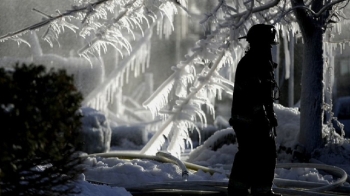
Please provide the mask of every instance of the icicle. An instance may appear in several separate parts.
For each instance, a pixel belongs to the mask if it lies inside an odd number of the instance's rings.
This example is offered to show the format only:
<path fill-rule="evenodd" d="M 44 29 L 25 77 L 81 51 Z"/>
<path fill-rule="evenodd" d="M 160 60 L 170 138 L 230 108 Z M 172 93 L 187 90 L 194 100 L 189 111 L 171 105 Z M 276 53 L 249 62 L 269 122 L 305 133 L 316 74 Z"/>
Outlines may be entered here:
<path fill-rule="evenodd" d="M 110 91 L 109 98 L 110 101 L 109 101 L 112 105 L 114 101 L 114 93 L 113 89 L 115 89 L 115 87 L 114 83 L 111 83 Z"/>
<path fill-rule="evenodd" d="M 146 68 L 144 63 L 141 63 L 145 60 L 144 56 L 145 58 L 145 52 L 142 52 L 142 58 L 140 62 L 139 62 L 142 69 L 142 73 L 146 72 L 145 71 L 145 67 Z M 143 50 L 142 49 L 142 51 L 143 51 Z"/>
<path fill-rule="evenodd" d="M 146 62 L 145 60 L 146 63 L 146 67 L 149 68 L 150 62 L 150 55 L 151 47 L 151 43 L 148 43 L 147 46 L 146 52 L 147 50 L 146 57 Z"/>
<path fill-rule="evenodd" d="M 106 89 L 104 95 L 104 105 L 103 103 L 104 106 L 108 105 L 109 102 L 110 104 L 110 95 L 109 97 L 110 86 L 107 88 Z"/>
<path fill-rule="evenodd" d="M 135 63 L 134 58 L 132 58 L 132 60 L 130 62 L 130 66 L 133 67 L 134 75 L 134 77 L 137 77 L 138 73 L 137 75 L 138 69 L 137 71 L 138 68 L 136 64 Z"/>
<path fill-rule="evenodd" d="M 107 103 L 109 103 L 111 99 L 111 91 L 110 86 L 109 86 L 106 91 L 107 91 L 106 94 L 106 99 Z"/>
<path fill-rule="evenodd" d="M 157 21 L 157 34 L 159 35 L 159 39 L 162 39 L 163 31 L 162 32 L 163 28 L 163 15 L 162 13 L 161 19 Z"/>
<path fill-rule="evenodd" d="M 99 97 L 96 97 L 94 101 L 94 108 L 98 109 L 98 103 L 99 105 L 98 98 Z"/>
<path fill-rule="evenodd" d="M 107 101 L 107 96 L 108 98 L 107 94 L 108 92 L 108 88 L 106 88 L 101 95 L 102 99 L 102 106 L 104 106 Z"/>
<path fill-rule="evenodd" d="M 284 28 L 283 33 L 284 50 L 285 58 L 285 79 L 289 79 L 290 75 L 290 56 L 288 44 L 287 30 L 288 29 Z"/>
<path fill-rule="evenodd" d="M 97 96 L 96 99 L 96 109 L 99 110 L 100 110 L 101 106 L 100 104 L 101 104 L 100 100 L 100 96 Z"/>
<path fill-rule="evenodd" d="M 341 29 L 342 24 L 336 23 L 336 28 L 337 26 L 336 30 L 337 28 L 337 33 L 340 34 L 342 30 Z"/>
<path fill-rule="evenodd" d="M 101 94 L 100 94 L 98 98 L 98 110 L 102 110 L 103 106 L 103 101 L 104 101 Z"/>
<path fill-rule="evenodd" d="M 338 49 L 338 44 L 335 44 L 327 42 L 328 43 L 324 44 L 324 48 L 323 49 L 329 53 L 330 56 L 332 54 L 332 50 L 333 48 Z"/>
<path fill-rule="evenodd" d="M 222 91 L 219 89 L 217 89 L 217 94 L 218 100 L 222 100 Z"/>
<path fill-rule="evenodd" d="M 115 87 L 119 87 L 119 76 L 118 76 L 114 78 L 114 81 Z"/>
<path fill-rule="evenodd" d="M 96 103 L 95 99 L 91 99 L 93 100 L 89 100 L 91 101 L 86 104 L 86 105 L 92 108 L 96 108 Z"/>
<path fill-rule="evenodd" d="M 134 58 L 133 60 L 133 64 L 135 64 L 135 77 L 139 76 L 140 74 L 140 67 L 138 63 L 137 62 L 137 58 Z"/>
<path fill-rule="evenodd" d="M 141 67 L 142 63 L 140 63 L 141 58 L 142 59 L 142 55 L 140 54 L 139 53 L 140 57 L 140 58 L 135 58 L 135 63 L 137 67 L 138 65 L 138 69 L 139 71 L 137 76 L 141 75 L 142 71 L 142 65 Z"/>
<path fill-rule="evenodd" d="M 124 72 L 126 71 L 123 70 L 120 75 L 120 85 L 123 86 L 124 84 Z"/>
<path fill-rule="evenodd" d="M 137 67 L 134 62 L 134 57 L 132 57 L 132 58 L 128 63 L 128 67 L 131 67 L 131 69 L 133 72 L 134 77 L 137 77 Z"/>
<path fill-rule="evenodd" d="M 131 68 L 132 71 L 135 71 L 135 64 L 134 66 L 133 61 L 131 58 L 131 61 L 128 61 L 128 65 L 127 66 Z"/>

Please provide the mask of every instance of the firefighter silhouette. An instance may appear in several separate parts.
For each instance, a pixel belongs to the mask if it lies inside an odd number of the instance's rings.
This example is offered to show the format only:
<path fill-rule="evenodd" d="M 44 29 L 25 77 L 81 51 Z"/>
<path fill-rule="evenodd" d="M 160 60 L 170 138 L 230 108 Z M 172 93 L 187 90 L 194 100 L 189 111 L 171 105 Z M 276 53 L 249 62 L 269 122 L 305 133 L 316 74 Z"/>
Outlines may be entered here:
<path fill-rule="evenodd" d="M 249 48 L 245 55 L 238 63 L 235 78 L 230 123 L 234 130 L 238 141 L 238 151 L 235 156 L 229 180 L 228 191 L 228 195 L 241 196 L 248 195 L 250 189 L 251 195 L 279 195 L 272 192 L 272 186 L 276 161 L 276 148 L 275 141 L 277 121 L 273 107 L 273 103 L 276 98 L 277 85 L 274 79 L 274 70 L 278 65 L 272 61 L 271 49 L 273 45 L 278 44 L 276 40 L 276 30 L 273 25 L 258 24 L 251 27 L 246 36 L 238 38 L 245 39 L 249 44 Z"/>

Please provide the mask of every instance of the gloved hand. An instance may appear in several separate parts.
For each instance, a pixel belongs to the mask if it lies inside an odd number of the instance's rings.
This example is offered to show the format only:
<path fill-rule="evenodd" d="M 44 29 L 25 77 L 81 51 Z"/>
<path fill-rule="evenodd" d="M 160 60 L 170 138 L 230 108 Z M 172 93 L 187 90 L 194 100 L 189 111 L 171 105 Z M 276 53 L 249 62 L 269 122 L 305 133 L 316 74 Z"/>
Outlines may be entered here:
<path fill-rule="evenodd" d="M 254 124 L 255 122 L 255 126 L 256 125 L 263 130 L 269 130 L 271 126 L 269 118 L 265 115 L 255 120 Z"/>
<path fill-rule="evenodd" d="M 229 123 L 232 127 L 234 125 L 234 121 L 236 121 L 232 118 L 229 119 Z"/>
<path fill-rule="evenodd" d="M 250 123 L 251 125 L 252 121 L 250 118 L 246 118 L 242 117 L 244 118 L 238 116 L 234 116 L 229 119 L 229 123 L 232 127 L 233 129 L 247 127 Z"/>
<path fill-rule="evenodd" d="M 275 113 L 272 113 L 272 114 L 268 116 L 270 122 L 270 126 L 273 127 L 277 127 L 278 125 L 278 123 L 277 118 Z"/>

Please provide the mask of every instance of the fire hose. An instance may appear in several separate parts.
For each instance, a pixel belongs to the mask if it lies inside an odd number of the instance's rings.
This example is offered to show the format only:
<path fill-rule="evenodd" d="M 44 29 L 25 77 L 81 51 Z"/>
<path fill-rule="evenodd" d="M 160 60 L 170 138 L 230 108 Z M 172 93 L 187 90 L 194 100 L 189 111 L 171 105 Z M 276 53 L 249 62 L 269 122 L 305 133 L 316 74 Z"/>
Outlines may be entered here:
<path fill-rule="evenodd" d="M 82 157 L 102 157 L 106 158 L 111 157 L 117 157 L 123 159 L 146 159 L 168 163 L 173 163 L 179 166 L 182 171 L 182 181 L 176 181 L 161 183 L 156 183 L 132 187 L 125 187 L 128 191 L 133 193 L 158 192 L 164 192 L 171 191 L 173 194 L 175 190 L 179 191 L 182 195 L 186 195 L 186 191 L 191 193 L 192 195 L 198 193 L 203 194 L 205 193 L 215 195 L 215 193 L 225 193 L 227 188 L 228 182 L 226 181 L 188 181 L 188 176 L 189 172 L 188 169 L 197 171 L 200 170 L 211 174 L 223 172 L 217 170 L 188 162 L 182 161 L 168 153 L 164 152 L 158 152 L 155 156 L 132 153 L 125 153 L 119 152 L 117 153 L 101 153 L 86 155 Z M 314 168 L 323 170 L 339 178 L 334 182 L 329 184 L 285 179 L 277 178 L 274 179 L 274 184 L 273 191 L 277 193 L 289 195 L 307 195 L 314 196 L 312 195 L 325 196 L 338 195 L 341 193 L 350 193 L 350 186 L 342 186 L 348 179 L 347 173 L 342 169 L 338 167 L 324 164 L 314 163 L 281 163 L 276 165 L 276 168 Z M 106 184 L 108 183 L 98 182 L 91 179 L 87 179 L 88 182 Z M 107 184 L 111 186 L 118 186 L 111 184 Z M 228 177 L 228 173 L 224 175 Z"/>

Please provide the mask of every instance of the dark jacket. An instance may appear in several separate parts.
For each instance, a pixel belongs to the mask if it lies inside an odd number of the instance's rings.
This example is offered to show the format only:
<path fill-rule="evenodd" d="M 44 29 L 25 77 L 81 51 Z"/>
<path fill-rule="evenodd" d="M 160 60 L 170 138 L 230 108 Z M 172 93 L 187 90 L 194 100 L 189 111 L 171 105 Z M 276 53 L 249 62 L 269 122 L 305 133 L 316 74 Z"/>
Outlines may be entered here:
<path fill-rule="evenodd" d="M 260 47 L 251 48 L 240 61 L 237 66 L 235 78 L 230 123 L 233 127 L 235 124 L 244 122 L 249 123 L 257 123 L 255 122 L 264 123 L 268 126 L 277 126 L 277 121 L 273 110 L 274 92 L 276 85 L 274 78 L 274 69 L 276 65 L 272 60 L 270 46 Z"/>

